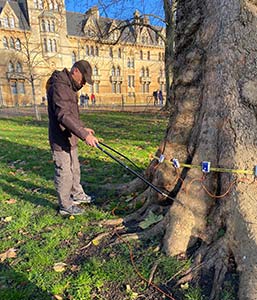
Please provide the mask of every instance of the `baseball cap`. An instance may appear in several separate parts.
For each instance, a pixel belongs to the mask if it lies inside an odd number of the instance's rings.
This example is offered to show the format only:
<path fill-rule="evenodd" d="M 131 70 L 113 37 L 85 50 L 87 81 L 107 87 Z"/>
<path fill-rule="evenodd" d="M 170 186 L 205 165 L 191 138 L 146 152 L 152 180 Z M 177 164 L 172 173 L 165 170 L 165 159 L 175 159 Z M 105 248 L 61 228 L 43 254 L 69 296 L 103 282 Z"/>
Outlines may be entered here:
<path fill-rule="evenodd" d="M 91 85 L 93 84 L 92 75 L 92 68 L 89 62 L 85 60 L 78 60 L 80 61 L 75 62 L 73 66 L 77 68 L 78 68 L 82 75 L 84 81 Z"/>

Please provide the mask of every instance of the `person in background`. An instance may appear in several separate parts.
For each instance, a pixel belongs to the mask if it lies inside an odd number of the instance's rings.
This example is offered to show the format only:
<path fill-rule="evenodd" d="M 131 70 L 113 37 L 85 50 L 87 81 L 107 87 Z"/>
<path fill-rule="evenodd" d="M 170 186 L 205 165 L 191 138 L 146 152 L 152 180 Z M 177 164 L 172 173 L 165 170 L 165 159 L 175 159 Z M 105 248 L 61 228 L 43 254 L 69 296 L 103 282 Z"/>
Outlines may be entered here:
<path fill-rule="evenodd" d="M 95 105 L 96 103 L 96 99 L 94 93 L 92 93 L 91 96 L 91 101 L 92 105 Z"/>
<path fill-rule="evenodd" d="M 53 158 L 55 170 L 54 181 L 57 193 L 59 205 L 59 213 L 62 215 L 79 215 L 85 211 L 77 204 L 84 203 L 92 203 L 91 197 L 85 193 L 80 182 L 80 166 L 78 158 L 78 139 L 80 139 L 88 145 L 93 147 L 97 147 L 98 142 L 93 129 L 85 127 L 80 119 L 79 114 L 78 97 L 77 92 L 87 83 L 93 85 L 92 77 L 92 68 L 88 61 L 81 60 L 74 63 L 70 71 L 66 67 L 61 71 L 54 71 L 48 80 L 46 88 L 47 90 L 49 129 L 49 140 Z"/>
<path fill-rule="evenodd" d="M 88 106 L 89 102 L 89 97 L 87 93 L 86 93 L 84 97 L 84 102 L 85 106 Z"/>
<path fill-rule="evenodd" d="M 163 104 L 163 95 L 161 90 L 160 89 L 158 93 L 159 105 L 162 106 Z"/>
<path fill-rule="evenodd" d="M 158 93 L 156 89 L 153 93 L 154 103 L 155 106 L 158 105 Z"/>

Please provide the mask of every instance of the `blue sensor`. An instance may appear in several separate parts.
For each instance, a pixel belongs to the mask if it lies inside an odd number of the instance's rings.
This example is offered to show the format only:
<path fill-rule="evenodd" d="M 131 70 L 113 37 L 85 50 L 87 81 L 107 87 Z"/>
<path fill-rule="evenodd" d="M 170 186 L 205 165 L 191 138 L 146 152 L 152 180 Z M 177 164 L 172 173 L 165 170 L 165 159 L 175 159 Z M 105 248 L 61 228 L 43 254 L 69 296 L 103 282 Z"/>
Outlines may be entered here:
<path fill-rule="evenodd" d="M 175 168 L 180 168 L 180 165 L 178 159 L 174 158 L 175 159 L 172 159 L 173 164 Z"/>
<path fill-rule="evenodd" d="M 207 161 L 203 161 L 201 164 L 202 168 L 202 172 L 207 173 L 211 172 L 210 171 L 210 167 L 211 163 Z"/>

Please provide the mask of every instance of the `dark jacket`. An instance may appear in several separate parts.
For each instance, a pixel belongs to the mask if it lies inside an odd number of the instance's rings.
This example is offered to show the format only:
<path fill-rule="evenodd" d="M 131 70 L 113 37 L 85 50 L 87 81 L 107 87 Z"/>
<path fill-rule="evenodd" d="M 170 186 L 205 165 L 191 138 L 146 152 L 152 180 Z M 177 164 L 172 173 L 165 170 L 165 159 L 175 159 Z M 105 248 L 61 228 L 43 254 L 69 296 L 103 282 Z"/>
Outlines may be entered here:
<path fill-rule="evenodd" d="M 86 134 L 83 123 L 80 121 L 79 114 L 78 100 L 77 93 L 77 89 L 69 71 L 65 69 L 62 71 L 54 71 L 47 83 L 48 114 L 49 122 L 49 140 L 52 150 L 62 151 L 60 150 L 68 151 L 77 146 L 78 138 L 85 140 Z"/>

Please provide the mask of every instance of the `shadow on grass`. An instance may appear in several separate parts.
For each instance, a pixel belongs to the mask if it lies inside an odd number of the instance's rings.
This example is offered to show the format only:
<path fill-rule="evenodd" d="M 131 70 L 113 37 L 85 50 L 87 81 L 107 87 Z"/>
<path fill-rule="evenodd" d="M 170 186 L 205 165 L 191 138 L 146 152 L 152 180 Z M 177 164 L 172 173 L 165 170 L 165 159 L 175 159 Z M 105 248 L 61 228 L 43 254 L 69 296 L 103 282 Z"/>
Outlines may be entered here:
<path fill-rule="evenodd" d="M 50 294 L 44 291 L 34 284 L 28 280 L 24 274 L 16 272 L 9 266 L 5 264 L 0 264 L 0 300 L 30 300 L 34 299 L 41 300 L 49 300 L 53 299 Z"/>
<path fill-rule="evenodd" d="M 38 205 L 50 208 L 56 210 L 58 203 L 55 189 L 53 183 L 54 166 L 52 160 L 51 151 L 44 150 L 33 146 L 22 145 L 17 143 L 6 140 L 0 140 L 0 154 L 2 167 L 5 172 L 2 172 L 0 179 L 1 183 L 1 190 L 15 198 L 24 200 L 32 203 L 37 206 Z M 96 205 L 101 205 L 101 202 L 106 200 L 106 198 L 114 194 L 110 191 L 105 191 L 101 186 L 107 182 L 118 181 L 123 175 L 127 173 L 124 169 L 115 162 L 107 162 L 103 160 L 95 159 L 88 159 L 90 171 L 85 170 L 83 164 L 81 167 L 81 178 L 82 182 L 85 182 L 84 188 L 86 193 L 91 193 L 97 197 L 99 196 L 101 200 L 96 201 Z M 48 197 L 57 199 L 55 203 L 48 200 Z M 86 159 L 82 156 L 78 157 L 82 161 Z"/>

